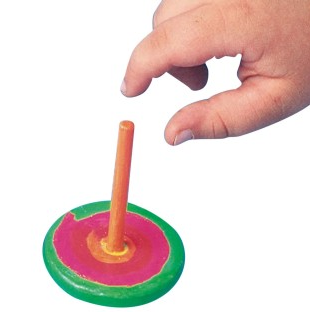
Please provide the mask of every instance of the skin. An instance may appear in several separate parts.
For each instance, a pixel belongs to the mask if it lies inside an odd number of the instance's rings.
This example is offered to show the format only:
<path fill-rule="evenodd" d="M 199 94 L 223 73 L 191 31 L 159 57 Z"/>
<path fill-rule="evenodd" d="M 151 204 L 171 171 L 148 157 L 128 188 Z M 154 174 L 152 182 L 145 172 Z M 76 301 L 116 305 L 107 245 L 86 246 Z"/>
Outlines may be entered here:
<path fill-rule="evenodd" d="M 235 90 L 230 90 L 186 106 L 176 113 L 168 123 L 165 132 L 165 140 L 172 145 L 177 145 L 189 139 L 209 139 L 243 135 L 270 125 L 290 116 L 306 107 L 310 102 L 310 0 L 259 0 L 255 1 L 245 0 L 163 0 L 155 12 L 153 20 L 153 31 L 140 42 L 133 51 L 128 64 L 121 90 L 125 96 L 130 97 L 140 95 L 148 88 L 153 78 L 158 77 L 168 72 L 193 90 L 199 90 L 207 84 L 208 72 L 205 62 L 214 57 L 218 58 L 240 54 L 242 59 L 237 73 L 242 85 Z"/>

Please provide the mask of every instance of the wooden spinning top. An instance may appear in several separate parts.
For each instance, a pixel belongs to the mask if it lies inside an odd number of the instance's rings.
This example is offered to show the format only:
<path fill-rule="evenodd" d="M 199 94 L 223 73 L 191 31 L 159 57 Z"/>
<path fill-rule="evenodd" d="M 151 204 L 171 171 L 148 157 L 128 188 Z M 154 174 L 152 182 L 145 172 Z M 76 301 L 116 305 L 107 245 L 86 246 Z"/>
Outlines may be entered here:
<path fill-rule="evenodd" d="M 138 206 L 128 203 L 128 193 L 132 152 L 134 131 L 134 124 L 130 121 L 122 121 L 119 126 L 119 132 L 111 201 L 104 201 L 92 203 L 75 208 L 58 219 L 47 232 L 43 245 L 43 258 L 48 271 L 57 284 L 72 296 L 85 301 L 106 306 L 125 307 L 141 305 L 153 301 L 166 293 L 175 285 L 182 273 L 185 260 L 185 256 L 183 244 L 178 234 L 171 226 L 154 214 Z"/>

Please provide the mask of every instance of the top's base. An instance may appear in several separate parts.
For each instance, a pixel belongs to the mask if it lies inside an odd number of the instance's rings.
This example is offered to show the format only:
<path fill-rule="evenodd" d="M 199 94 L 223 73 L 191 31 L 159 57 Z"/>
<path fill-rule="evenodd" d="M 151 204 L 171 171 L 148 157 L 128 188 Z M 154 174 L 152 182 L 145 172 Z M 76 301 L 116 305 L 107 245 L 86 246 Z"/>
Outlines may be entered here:
<path fill-rule="evenodd" d="M 160 297 L 170 290 L 178 280 L 184 267 L 185 257 L 183 244 L 177 232 L 168 224 L 157 216 L 146 210 L 128 203 L 126 218 L 125 235 L 134 247 L 133 254 L 125 260 L 122 255 L 116 258 L 112 255 L 112 260 L 118 258 L 122 261 L 108 261 L 101 256 L 105 252 L 100 246 L 107 231 L 109 217 L 110 201 L 103 201 L 89 204 L 75 208 L 60 218 L 52 225 L 45 238 L 43 246 L 43 256 L 47 269 L 57 284 L 72 296 L 85 301 L 105 306 L 124 307 L 136 306 L 148 303 Z"/>

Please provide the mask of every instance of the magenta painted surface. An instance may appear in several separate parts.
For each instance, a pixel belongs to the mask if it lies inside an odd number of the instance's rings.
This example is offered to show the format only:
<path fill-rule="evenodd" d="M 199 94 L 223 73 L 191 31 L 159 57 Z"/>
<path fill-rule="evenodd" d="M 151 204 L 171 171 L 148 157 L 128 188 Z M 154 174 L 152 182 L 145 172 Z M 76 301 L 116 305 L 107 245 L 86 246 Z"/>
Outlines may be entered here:
<path fill-rule="evenodd" d="M 67 213 L 54 234 L 54 245 L 58 256 L 65 265 L 82 277 L 89 280 L 103 284 L 113 286 L 132 286 L 136 284 L 144 282 L 160 272 L 169 256 L 169 245 L 165 236 L 161 229 L 155 224 L 149 220 L 139 215 L 128 212 L 126 216 L 126 220 L 125 235 L 133 241 L 136 247 L 135 255 L 129 261 L 122 263 L 103 263 L 95 259 L 91 254 L 87 246 L 86 238 L 91 231 L 95 231 L 96 235 L 103 237 L 107 236 L 107 231 L 109 216 L 109 212 L 99 213 L 81 220 L 75 220 L 73 213 Z"/>

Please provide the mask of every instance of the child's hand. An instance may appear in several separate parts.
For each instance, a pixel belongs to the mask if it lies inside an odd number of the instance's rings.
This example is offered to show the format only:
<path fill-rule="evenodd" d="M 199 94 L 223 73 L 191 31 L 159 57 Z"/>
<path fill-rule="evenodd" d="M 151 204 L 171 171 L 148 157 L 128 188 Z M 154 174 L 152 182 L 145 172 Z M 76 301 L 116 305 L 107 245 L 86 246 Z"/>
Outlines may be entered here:
<path fill-rule="evenodd" d="M 256 1 L 238 0 L 164 0 L 160 5 L 154 15 L 154 29 L 134 50 L 129 62 L 122 87 L 122 92 L 129 97 L 141 94 L 148 88 L 152 79 L 168 72 L 194 90 L 202 89 L 207 82 L 208 74 L 205 62 L 213 57 L 234 56 L 241 53 L 242 59 L 238 72 L 238 76 L 242 83 L 238 89 L 220 93 L 207 100 L 191 104 L 176 113 L 166 127 L 165 136 L 168 144 L 178 144 L 192 138 L 220 138 L 245 134 L 277 122 L 305 108 L 310 102 L 310 0 L 260 0 Z"/>

